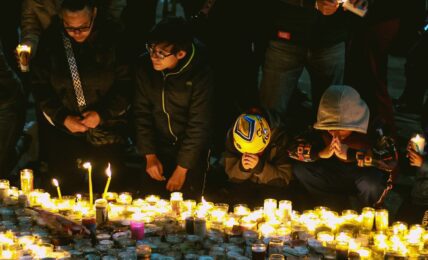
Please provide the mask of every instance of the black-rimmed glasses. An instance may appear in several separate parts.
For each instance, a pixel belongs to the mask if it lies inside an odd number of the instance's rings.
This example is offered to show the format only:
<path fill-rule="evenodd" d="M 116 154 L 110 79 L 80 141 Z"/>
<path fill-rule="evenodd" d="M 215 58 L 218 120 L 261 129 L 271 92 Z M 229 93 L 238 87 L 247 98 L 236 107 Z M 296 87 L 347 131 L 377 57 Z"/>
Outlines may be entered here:
<path fill-rule="evenodd" d="M 162 60 L 169 56 L 173 55 L 175 53 L 165 53 L 167 52 L 160 50 L 162 51 L 156 51 L 153 44 L 148 44 L 147 42 L 146 47 L 146 48 L 150 56 L 154 56 Z"/>

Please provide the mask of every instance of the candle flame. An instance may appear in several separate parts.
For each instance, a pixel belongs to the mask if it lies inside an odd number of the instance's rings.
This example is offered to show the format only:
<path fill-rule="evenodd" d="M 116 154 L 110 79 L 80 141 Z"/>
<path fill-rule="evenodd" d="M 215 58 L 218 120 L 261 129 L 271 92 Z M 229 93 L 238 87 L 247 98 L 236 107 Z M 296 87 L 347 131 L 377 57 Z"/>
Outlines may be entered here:
<path fill-rule="evenodd" d="M 17 51 L 18 53 L 23 52 L 31 52 L 31 47 L 27 45 L 18 45 L 17 47 Z"/>
<path fill-rule="evenodd" d="M 84 168 L 87 169 L 92 168 L 92 167 L 90 162 L 85 162 L 83 165 Z"/>
<path fill-rule="evenodd" d="M 52 182 L 55 187 L 58 187 L 59 185 L 58 180 L 54 178 L 53 177 Z"/>
<path fill-rule="evenodd" d="M 111 175 L 111 167 L 109 162 L 108 165 L 108 166 L 106 170 L 106 174 L 110 179 Z"/>
<path fill-rule="evenodd" d="M 202 196 L 201 200 L 202 204 L 206 204 L 207 202 L 204 198 L 204 196 Z"/>

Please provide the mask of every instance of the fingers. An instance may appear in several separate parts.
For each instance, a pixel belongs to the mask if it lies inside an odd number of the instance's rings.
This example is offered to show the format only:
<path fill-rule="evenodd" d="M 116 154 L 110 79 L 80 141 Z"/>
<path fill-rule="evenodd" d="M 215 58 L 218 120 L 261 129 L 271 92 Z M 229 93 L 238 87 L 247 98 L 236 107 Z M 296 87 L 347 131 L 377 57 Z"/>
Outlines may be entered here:
<path fill-rule="evenodd" d="M 158 181 L 162 181 L 166 179 L 164 177 L 161 172 L 159 168 L 160 167 L 154 166 L 151 167 L 146 169 L 146 171 L 150 176 L 152 178 Z"/>

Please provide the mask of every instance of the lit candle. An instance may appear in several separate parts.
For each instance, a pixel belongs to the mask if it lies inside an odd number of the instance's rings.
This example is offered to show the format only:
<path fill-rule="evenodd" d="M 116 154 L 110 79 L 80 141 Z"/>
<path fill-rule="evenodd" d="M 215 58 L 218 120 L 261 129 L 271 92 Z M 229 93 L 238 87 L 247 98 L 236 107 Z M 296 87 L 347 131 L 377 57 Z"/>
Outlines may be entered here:
<path fill-rule="evenodd" d="M 103 194 L 103 197 L 105 200 L 108 190 L 111 180 L 111 172 L 110 163 L 108 163 L 108 166 L 106 170 L 107 180 Z"/>
<path fill-rule="evenodd" d="M 363 247 L 359 248 L 356 252 L 359 254 L 360 260 L 368 260 L 372 259 L 372 253 L 370 249 L 368 248 Z"/>
<path fill-rule="evenodd" d="M 327 247 L 331 245 L 332 244 L 334 240 L 334 235 L 330 232 L 326 231 L 322 231 L 317 234 L 317 239 L 321 242 L 323 247 Z"/>
<path fill-rule="evenodd" d="M 19 60 L 19 62 L 20 68 L 22 72 L 28 72 L 29 70 L 29 59 L 31 52 L 31 47 L 27 45 L 18 45 L 16 49 Z"/>
<path fill-rule="evenodd" d="M 420 225 L 412 225 L 410 228 L 407 238 L 408 243 L 411 244 L 418 244 L 423 241 L 421 240 L 424 233 L 424 230 L 422 226 Z"/>
<path fill-rule="evenodd" d="M 234 212 L 233 210 L 234 214 L 235 214 L 241 217 L 245 216 L 249 214 L 250 214 L 250 210 L 247 206 L 246 204 L 238 204 L 234 206 Z"/>
<path fill-rule="evenodd" d="M 121 194 L 120 192 L 119 198 L 118 196 L 117 202 L 124 205 L 131 205 L 132 201 L 132 197 L 131 193 L 127 192 L 122 192 Z"/>
<path fill-rule="evenodd" d="M 415 137 L 411 138 L 411 141 L 413 148 L 417 153 L 422 154 L 424 153 L 425 142 L 425 138 L 417 134 Z"/>
<path fill-rule="evenodd" d="M 366 207 L 364 208 L 363 208 L 361 216 L 362 225 L 363 229 L 371 231 L 373 228 L 375 212 L 374 208 Z"/>
<path fill-rule="evenodd" d="M 275 214 L 277 207 L 277 200 L 269 198 L 264 200 L 264 215 L 268 218 L 272 218 Z"/>
<path fill-rule="evenodd" d="M 181 208 L 183 200 L 183 194 L 180 192 L 174 192 L 170 194 L 170 202 L 172 211 L 178 216 L 181 212 Z"/>
<path fill-rule="evenodd" d="M 33 190 L 33 179 L 34 181 L 33 171 L 30 169 L 24 169 L 20 171 L 20 177 L 21 189 L 23 192 L 26 195 Z"/>
<path fill-rule="evenodd" d="M 92 166 L 90 162 L 87 162 L 83 164 L 83 167 L 88 170 L 88 174 L 89 190 L 89 202 L 92 209 L 93 203 L 93 196 L 92 179 Z"/>
<path fill-rule="evenodd" d="M 392 231 L 394 235 L 399 235 L 397 236 L 403 237 L 407 234 L 408 230 L 408 227 L 406 223 L 398 221 L 397 221 L 392 224 Z"/>
<path fill-rule="evenodd" d="M 132 215 L 132 219 L 130 223 L 130 226 L 132 238 L 136 239 L 137 240 L 142 240 L 144 237 L 144 226 L 143 215 L 141 212 L 137 212 Z"/>
<path fill-rule="evenodd" d="M 4 179 L 0 179 L 0 200 L 2 201 L 8 196 L 9 192 L 10 185 L 9 180 Z"/>
<path fill-rule="evenodd" d="M 280 201 L 279 202 L 279 210 L 282 215 L 283 219 L 287 221 L 288 220 L 290 220 L 292 212 L 292 202 L 288 200 L 282 200 Z"/>
<path fill-rule="evenodd" d="M 54 186 L 55 186 L 57 191 L 59 201 L 60 200 L 62 200 L 62 197 L 59 185 L 58 180 L 54 178 L 53 180 L 52 178 L 52 182 Z"/>
<path fill-rule="evenodd" d="M 387 210 L 385 209 L 377 209 L 375 213 L 375 218 L 376 230 L 378 231 L 382 231 L 387 229 L 389 224 L 389 215 Z"/>

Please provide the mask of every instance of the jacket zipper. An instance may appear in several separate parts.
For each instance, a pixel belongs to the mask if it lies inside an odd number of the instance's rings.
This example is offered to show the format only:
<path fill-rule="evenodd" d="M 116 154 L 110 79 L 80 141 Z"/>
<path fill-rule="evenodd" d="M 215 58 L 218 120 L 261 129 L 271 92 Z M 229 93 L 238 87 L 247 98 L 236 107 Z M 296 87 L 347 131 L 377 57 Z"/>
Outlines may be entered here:
<path fill-rule="evenodd" d="M 163 78 L 162 95 L 162 107 L 163 111 L 167 118 L 168 126 L 168 128 L 170 133 L 174 138 L 173 146 L 178 141 L 178 137 L 173 132 L 170 120 L 170 116 L 168 112 L 166 111 L 165 102 L 165 87 L 167 75 L 164 75 Z"/>
<path fill-rule="evenodd" d="M 195 47 L 193 43 L 192 46 L 192 52 L 190 57 L 186 64 L 177 72 L 168 74 L 166 74 L 162 71 L 163 78 L 162 95 L 162 107 L 163 111 L 167 118 L 169 133 L 173 136 L 175 140 L 173 143 L 174 146 L 178 140 L 178 138 L 174 133 L 172 129 L 169 113 L 166 111 L 165 100 L 165 90 L 166 80 L 169 75 L 173 75 L 178 74 L 186 68 L 190 63 L 193 59 L 195 54 Z"/>

